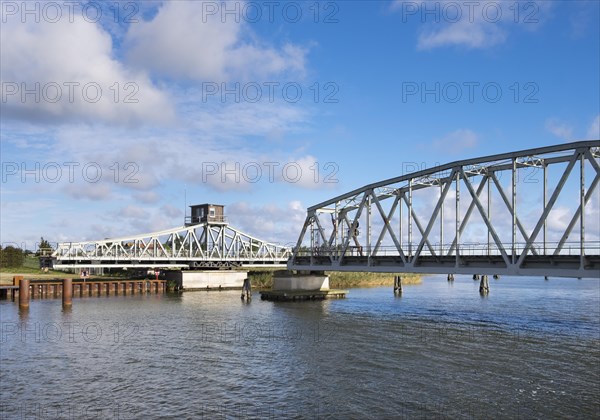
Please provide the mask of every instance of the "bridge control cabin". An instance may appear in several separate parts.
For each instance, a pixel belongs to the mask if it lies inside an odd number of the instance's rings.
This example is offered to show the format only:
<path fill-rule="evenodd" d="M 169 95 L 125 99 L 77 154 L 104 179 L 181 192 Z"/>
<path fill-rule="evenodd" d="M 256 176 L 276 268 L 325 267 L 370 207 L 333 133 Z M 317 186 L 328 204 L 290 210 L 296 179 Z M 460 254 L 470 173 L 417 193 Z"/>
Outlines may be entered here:
<path fill-rule="evenodd" d="M 222 224 L 227 224 L 226 218 L 224 214 L 224 206 L 216 204 L 201 204 L 199 205 L 194 205 L 190 206 L 191 212 L 191 216 L 186 218 L 186 225 L 192 225 L 201 223 Z"/>

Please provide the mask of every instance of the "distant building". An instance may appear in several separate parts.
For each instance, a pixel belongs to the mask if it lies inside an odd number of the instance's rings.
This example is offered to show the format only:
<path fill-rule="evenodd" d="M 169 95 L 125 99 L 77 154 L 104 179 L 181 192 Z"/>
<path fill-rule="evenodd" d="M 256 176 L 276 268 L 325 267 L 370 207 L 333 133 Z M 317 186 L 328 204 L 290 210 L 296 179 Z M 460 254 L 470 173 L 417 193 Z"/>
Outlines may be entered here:
<path fill-rule="evenodd" d="M 216 204 L 202 204 L 198 205 L 194 205 L 190 206 L 191 211 L 191 215 L 187 224 L 210 223 L 218 223 L 225 224 L 227 223 L 226 219 L 224 215 L 224 206 Z"/>

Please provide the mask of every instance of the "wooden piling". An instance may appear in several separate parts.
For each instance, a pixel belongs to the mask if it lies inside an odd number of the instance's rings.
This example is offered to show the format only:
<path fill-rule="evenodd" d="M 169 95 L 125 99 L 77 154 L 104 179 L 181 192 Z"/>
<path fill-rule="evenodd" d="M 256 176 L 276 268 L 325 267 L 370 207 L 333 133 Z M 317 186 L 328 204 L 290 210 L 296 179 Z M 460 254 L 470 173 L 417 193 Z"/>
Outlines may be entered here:
<path fill-rule="evenodd" d="M 251 287 L 251 283 L 248 277 L 246 277 L 243 282 L 242 292 L 241 297 L 242 300 L 247 299 L 245 300 L 249 302 L 252 298 Z"/>
<path fill-rule="evenodd" d="M 398 295 L 402 294 L 402 280 L 400 275 L 396 275 L 395 277 L 394 275 L 394 294 L 398 294 Z"/>
<path fill-rule="evenodd" d="M 13 276 L 13 286 L 20 286 L 20 280 L 22 280 L 25 278 L 22 276 Z"/>
<path fill-rule="evenodd" d="M 19 307 L 24 308 L 28 308 L 29 306 L 29 289 L 30 287 L 29 280 L 21 278 L 19 282 Z"/>
<path fill-rule="evenodd" d="M 479 291 L 481 295 L 486 295 L 489 293 L 489 289 L 488 276 L 486 275 L 482 275 L 481 278 L 480 284 Z"/>
<path fill-rule="evenodd" d="M 62 291 L 62 301 L 63 307 L 70 307 L 72 304 L 72 291 L 73 293 L 72 279 L 68 278 L 64 279 L 63 278 Z"/>

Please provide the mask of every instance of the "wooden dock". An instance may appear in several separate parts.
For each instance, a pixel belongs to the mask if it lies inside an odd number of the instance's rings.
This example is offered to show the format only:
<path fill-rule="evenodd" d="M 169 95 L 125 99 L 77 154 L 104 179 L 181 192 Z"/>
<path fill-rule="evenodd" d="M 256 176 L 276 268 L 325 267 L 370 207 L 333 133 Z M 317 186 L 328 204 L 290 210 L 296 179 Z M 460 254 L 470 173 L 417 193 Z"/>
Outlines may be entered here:
<path fill-rule="evenodd" d="M 308 291 L 304 290 L 294 291 L 273 290 L 260 292 L 262 300 L 275 301 L 296 301 L 313 300 L 336 299 L 344 298 L 348 292 L 348 290 L 334 289 L 329 290 L 316 290 Z"/>

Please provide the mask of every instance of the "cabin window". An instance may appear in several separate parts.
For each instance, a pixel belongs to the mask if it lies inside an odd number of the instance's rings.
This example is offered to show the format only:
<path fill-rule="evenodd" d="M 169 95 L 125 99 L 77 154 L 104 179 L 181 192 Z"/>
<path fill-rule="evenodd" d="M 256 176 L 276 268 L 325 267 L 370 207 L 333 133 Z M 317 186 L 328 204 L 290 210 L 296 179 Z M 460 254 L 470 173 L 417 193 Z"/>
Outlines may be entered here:
<path fill-rule="evenodd" d="M 209 208 L 209 217 L 214 218 L 215 216 L 215 209 L 213 208 Z"/>

